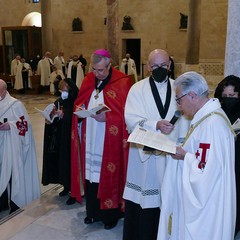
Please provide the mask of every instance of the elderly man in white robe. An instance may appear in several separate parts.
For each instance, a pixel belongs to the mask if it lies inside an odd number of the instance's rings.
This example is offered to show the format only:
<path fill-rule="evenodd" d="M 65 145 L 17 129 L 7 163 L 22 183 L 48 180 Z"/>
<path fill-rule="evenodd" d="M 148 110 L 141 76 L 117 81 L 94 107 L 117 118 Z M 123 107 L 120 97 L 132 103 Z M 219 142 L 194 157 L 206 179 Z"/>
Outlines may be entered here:
<path fill-rule="evenodd" d="M 30 79 L 32 75 L 32 70 L 30 64 L 26 63 L 25 59 L 23 58 L 21 58 L 21 60 L 17 67 L 17 71 L 16 73 L 15 80 L 14 89 L 19 90 L 24 89 L 24 93 L 28 88 L 31 88 L 31 79 Z"/>
<path fill-rule="evenodd" d="M 64 54 L 61 50 L 58 55 L 54 58 L 54 62 L 53 60 L 54 65 L 57 69 L 62 71 L 65 76 L 66 72 L 66 65 L 64 57 Z"/>
<path fill-rule="evenodd" d="M 40 75 L 40 85 L 43 86 L 49 86 L 50 84 L 50 75 L 52 71 L 51 67 L 53 66 L 53 62 L 51 58 L 51 52 L 46 52 L 43 58 L 38 63 L 37 70 L 37 74 Z"/>
<path fill-rule="evenodd" d="M 141 239 L 156 240 L 158 228 L 158 224 L 161 205 L 161 188 L 162 182 L 165 172 L 167 154 L 153 149 L 148 151 L 142 145 L 131 143 L 130 148 L 126 184 L 123 196 L 125 200 L 126 207 L 123 234 L 123 240 L 136 240 Z M 171 140 L 176 142 L 185 137 L 188 129 L 188 123 L 190 122 L 183 118 L 179 119 L 174 126 L 170 121 L 175 114 L 177 107 L 175 99 L 175 92 L 173 88 L 173 80 L 168 78 L 168 72 L 170 65 L 168 53 L 164 50 L 160 49 L 156 49 L 149 54 L 148 68 L 152 75 L 134 84 L 130 90 L 127 99 L 125 109 L 125 120 L 130 134 L 138 124 L 142 127 L 155 132 L 165 134 Z"/>
<path fill-rule="evenodd" d="M 136 83 L 138 81 L 136 67 L 135 61 L 131 58 L 129 53 L 127 53 L 126 56 L 126 58 L 123 58 L 120 66 L 120 71 L 130 76 L 134 76 L 133 77 Z"/>
<path fill-rule="evenodd" d="M 18 53 L 15 58 L 11 61 L 11 82 L 12 86 L 14 86 L 15 78 L 17 71 L 18 64 L 20 63 L 21 57 Z"/>
<path fill-rule="evenodd" d="M 60 93 L 59 90 L 58 85 L 60 81 L 61 80 L 65 79 L 65 77 L 62 71 L 63 70 L 57 69 L 57 68 L 54 64 L 52 68 L 53 69 L 52 73 L 50 75 L 50 93 L 53 95 L 57 95 L 58 97 Z"/>
<path fill-rule="evenodd" d="M 40 197 L 40 185 L 34 140 L 31 126 L 28 114 L 23 104 L 18 100 L 10 96 L 8 92 L 6 83 L 0 79 L 0 146 L 0 197 L 7 188 L 8 188 L 10 199 L 14 206 L 23 207 L 29 204 L 34 200 Z"/>
<path fill-rule="evenodd" d="M 69 62 L 67 72 L 67 78 L 71 78 L 76 84 L 76 86 L 80 89 L 84 76 L 84 75 L 82 67 L 82 63 L 80 61 L 78 56 L 77 55 L 73 55 L 73 59 Z"/>
<path fill-rule="evenodd" d="M 174 84 L 176 88 L 176 101 L 179 105 L 179 109 L 187 116 L 191 118 L 191 127 L 182 146 L 178 146 L 176 152 L 173 158 L 178 160 L 167 160 L 177 162 L 177 166 L 168 177 L 169 183 L 172 179 L 176 180 L 171 184 L 167 184 L 163 192 L 164 199 L 162 207 L 164 214 L 161 214 L 158 235 L 158 239 L 185 240 L 221 240 L 234 239 L 236 212 L 235 168 L 234 133 L 229 120 L 222 109 L 218 99 L 208 98 L 209 90 L 205 79 L 199 74 L 195 72 L 187 72 L 177 78 Z"/>
<path fill-rule="evenodd" d="M 20 55 L 16 55 L 16 56 L 11 62 L 11 75 L 14 76 L 16 75 L 17 69 L 18 64 L 20 63 L 21 57 Z"/>

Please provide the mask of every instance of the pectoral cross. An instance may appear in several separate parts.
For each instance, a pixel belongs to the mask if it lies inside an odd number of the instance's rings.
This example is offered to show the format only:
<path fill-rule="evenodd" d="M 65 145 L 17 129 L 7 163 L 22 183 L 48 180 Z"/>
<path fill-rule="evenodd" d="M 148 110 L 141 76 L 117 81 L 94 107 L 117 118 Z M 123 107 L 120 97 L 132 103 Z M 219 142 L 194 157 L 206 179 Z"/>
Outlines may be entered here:
<path fill-rule="evenodd" d="M 97 99 L 99 98 L 98 93 L 99 95 L 99 89 L 96 89 L 96 96 L 95 94 L 94 98 Z"/>

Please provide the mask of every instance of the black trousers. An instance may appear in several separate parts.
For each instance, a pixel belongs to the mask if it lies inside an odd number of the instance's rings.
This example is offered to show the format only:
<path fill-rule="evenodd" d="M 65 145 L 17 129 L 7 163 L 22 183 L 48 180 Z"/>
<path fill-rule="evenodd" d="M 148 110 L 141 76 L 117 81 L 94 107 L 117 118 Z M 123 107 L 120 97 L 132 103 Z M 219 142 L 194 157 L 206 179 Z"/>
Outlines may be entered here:
<path fill-rule="evenodd" d="M 10 187 L 9 192 L 10 192 L 9 196 L 10 194 L 10 200 L 8 197 L 8 188 L 6 188 L 6 189 L 0 197 L 0 211 L 7 210 L 9 207 L 10 209 L 10 213 L 11 213 L 19 209 L 19 207 L 11 200 L 11 196 L 12 178 L 10 180 Z"/>
<path fill-rule="evenodd" d="M 8 195 L 7 188 L 0 197 L 0 211 L 1 211 L 5 210 L 9 208 L 8 203 Z"/>
<path fill-rule="evenodd" d="M 125 202 L 125 214 L 124 221 L 123 236 L 123 240 L 156 240 L 157 238 L 158 228 L 160 213 L 160 208 L 152 208 L 142 209 L 140 205 L 127 200 Z"/>
<path fill-rule="evenodd" d="M 98 198 L 97 199 L 98 185 L 100 184 L 96 183 L 90 183 L 87 179 L 86 181 L 86 191 L 85 195 L 86 199 L 86 209 L 87 217 L 102 221 L 105 224 L 111 224 L 118 221 L 118 219 L 123 217 L 124 214 L 121 211 L 120 207 L 118 208 L 104 210 L 100 209 L 100 202 Z"/>

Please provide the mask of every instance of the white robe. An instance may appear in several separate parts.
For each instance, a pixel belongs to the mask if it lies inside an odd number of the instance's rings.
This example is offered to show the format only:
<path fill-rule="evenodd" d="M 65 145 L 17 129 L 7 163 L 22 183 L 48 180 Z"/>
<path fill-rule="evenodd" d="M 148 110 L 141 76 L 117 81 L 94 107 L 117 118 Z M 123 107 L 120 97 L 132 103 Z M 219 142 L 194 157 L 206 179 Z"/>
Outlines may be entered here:
<path fill-rule="evenodd" d="M 65 61 L 63 57 L 61 56 L 56 56 L 54 59 L 54 65 L 55 65 L 57 69 L 62 71 L 63 69 L 64 66 L 65 68 Z"/>
<path fill-rule="evenodd" d="M 166 154 L 156 155 L 143 151 L 143 145 L 130 144 L 130 147 L 128 165 L 126 184 L 123 197 L 126 199 L 138 204 L 143 208 L 150 208 L 161 207 L 161 187 L 166 165 Z M 156 130 L 157 121 L 161 120 L 151 89 L 148 77 L 133 85 L 129 92 L 126 103 L 125 110 L 125 119 L 129 132 L 132 132 L 138 123 L 144 121 L 144 127 L 155 132 L 159 132 L 161 130 Z M 169 139 L 177 141 L 177 139 L 185 136 L 188 129 L 188 122 L 184 118 L 180 118 L 175 125 L 175 128 L 169 136 Z M 165 119 L 170 120 L 173 116 L 177 107 L 175 99 L 175 93 L 172 88 L 170 106 Z M 166 98 L 167 82 L 163 83 L 157 83 L 157 87 L 164 106 Z M 173 88 L 173 80 L 170 80 L 171 85 Z"/>
<path fill-rule="evenodd" d="M 88 116 L 87 120 L 86 129 L 86 179 L 90 181 L 92 183 L 99 183 L 101 170 L 103 152 L 106 127 L 106 122 L 99 122 L 94 119 Z M 88 109 L 95 107 L 99 104 L 100 104 L 104 103 L 104 100 L 103 91 L 100 92 L 97 99 L 93 98 L 96 94 L 96 90 L 94 90 L 92 94 L 89 102 Z"/>
<path fill-rule="evenodd" d="M 52 72 L 50 75 L 50 93 L 54 95 L 55 92 L 54 83 L 57 76 L 60 75 L 62 79 L 65 79 L 65 77 L 62 71 L 63 70 L 58 70 L 57 68 L 57 70 Z"/>
<path fill-rule="evenodd" d="M 40 60 L 37 67 L 37 74 L 40 75 L 40 84 L 43 86 L 49 86 L 50 82 L 50 81 L 49 77 L 50 79 L 51 69 L 51 64 L 53 64 L 52 60 L 50 58 L 46 58 L 45 56 L 45 58 Z"/>
<path fill-rule="evenodd" d="M 77 66 L 76 84 L 76 86 L 80 89 L 84 76 L 84 75 L 81 62 L 78 61 Z M 74 61 L 71 61 L 68 66 L 67 73 L 67 78 L 71 78 L 71 72 L 73 64 L 75 64 Z"/>
<path fill-rule="evenodd" d="M 10 125 L 10 130 L 0 131 L 0 197 L 8 185 L 12 175 L 11 200 L 20 207 L 23 207 L 40 197 L 40 185 L 34 140 L 31 126 L 28 115 L 25 108 L 21 102 L 12 97 L 7 93 L 6 97 L 0 102 L 0 120 L 2 123 L 4 118 L 7 118 L 8 122 Z"/>
<path fill-rule="evenodd" d="M 20 60 L 14 59 L 11 61 L 11 75 L 14 76 L 15 76 L 17 71 L 17 67 L 20 62 Z"/>
<path fill-rule="evenodd" d="M 128 61 L 125 57 L 124 60 L 123 58 L 120 66 L 120 71 L 124 73 L 125 73 L 125 65 L 128 64 L 128 73 L 126 74 L 130 75 L 134 75 L 135 82 L 137 82 L 138 81 L 136 68 L 135 61 L 133 59 L 129 58 Z"/>
<path fill-rule="evenodd" d="M 30 88 L 32 87 L 31 83 L 31 79 L 30 78 L 32 75 L 32 71 L 30 65 L 27 63 L 19 63 L 17 67 L 17 71 L 16 73 L 15 80 L 14 89 L 19 90 L 24 88 L 23 83 L 22 74 L 22 70 L 24 66 L 27 70 L 28 68 L 28 87 Z"/>
<path fill-rule="evenodd" d="M 225 120 L 217 114 L 213 114 L 200 123 L 194 130 L 187 140 L 183 147 L 187 152 L 183 161 L 172 160 L 174 167 L 168 179 L 173 180 L 172 184 L 168 184 L 165 192 L 159 224 L 158 239 L 185 240 L 232 240 L 234 235 L 236 212 L 236 201 L 235 178 L 234 164 L 235 159 L 234 142 L 234 136 Z M 194 126 L 201 119 L 209 113 L 215 111 L 224 114 L 217 99 L 211 99 L 196 113 L 191 123 Z M 171 234 L 167 234 L 168 218 L 172 212 L 172 227 Z M 202 171 L 199 167 L 199 162 L 205 159 L 206 165 Z M 168 197 L 165 196 L 168 191 Z M 165 216 L 168 212 L 168 217 Z"/>

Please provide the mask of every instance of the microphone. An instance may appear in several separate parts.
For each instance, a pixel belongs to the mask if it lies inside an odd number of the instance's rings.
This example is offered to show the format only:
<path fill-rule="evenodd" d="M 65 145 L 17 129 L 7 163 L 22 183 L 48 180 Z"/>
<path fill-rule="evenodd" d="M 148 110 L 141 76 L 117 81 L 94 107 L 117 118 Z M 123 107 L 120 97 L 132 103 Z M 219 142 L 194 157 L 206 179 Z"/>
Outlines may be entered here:
<path fill-rule="evenodd" d="M 170 123 L 174 125 L 176 122 L 181 116 L 182 115 L 181 111 L 177 110 L 176 110 L 174 114 L 174 115 L 170 121 Z M 153 151 L 156 150 L 152 148 L 147 146 L 144 146 L 143 151 Z"/>
<path fill-rule="evenodd" d="M 180 118 L 182 114 L 181 111 L 177 110 L 176 110 L 174 114 L 174 115 L 170 121 L 170 123 L 174 125 L 179 118 Z"/>

